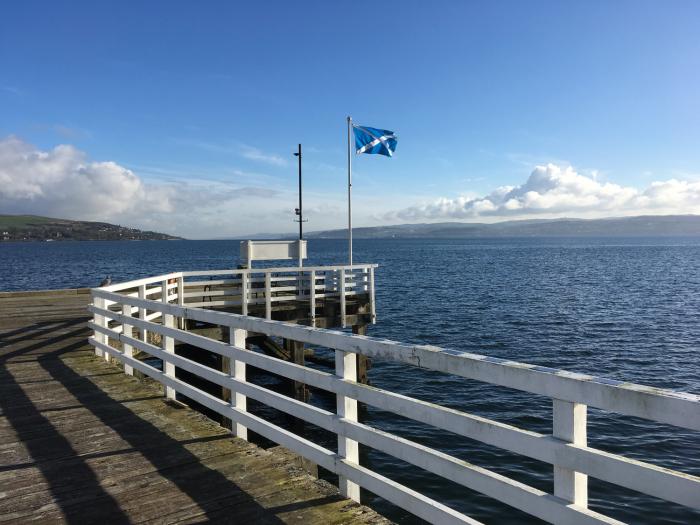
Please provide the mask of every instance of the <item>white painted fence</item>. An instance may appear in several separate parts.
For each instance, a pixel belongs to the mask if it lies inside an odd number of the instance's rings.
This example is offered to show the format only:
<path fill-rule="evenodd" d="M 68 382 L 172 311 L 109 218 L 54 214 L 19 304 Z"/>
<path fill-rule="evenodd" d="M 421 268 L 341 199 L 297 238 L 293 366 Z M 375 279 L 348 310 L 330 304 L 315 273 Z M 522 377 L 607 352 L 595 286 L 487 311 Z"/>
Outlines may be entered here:
<path fill-rule="evenodd" d="M 409 345 L 391 341 L 177 304 L 182 296 L 182 279 L 189 271 L 92 290 L 94 322 L 89 323 L 95 334 L 90 340 L 97 354 L 120 360 L 128 373 L 138 370 L 164 384 L 168 398 L 177 392 L 232 420 L 236 435 L 245 439 L 249 428 L 339 475 L 341 493 L 358 501 L 360 486 L 432 523 L 478 523 L 473 519 L 359 464 L 358 443 L 377 449 L 551 523 L 583 524 L 619 522 L 587 508 L 587 476 L 700 510 L 700 478 L 586 446 L 586 406 L 700 431 L 700 396 L 659 389 L 435 347 Z M 553 402 L 553 431 L 551 435 L 537 433 L 356 382 L 355 354 L 403 363 L 549 397 Z M 357 401 L 553 465 L 554 495 L 406 439 L 357 422 Z M 337 358 L 334 375 L 244 349 L 247 331 L 276 336 L 334 349 Z M 246 382 L 246 364 L 337 394 L 337 412 L 328 411 Z M 248 397 L 335 433 L 338 437 L 338 452 L 327 449 L 246 411 Z M 176 340 L 231 358 L 231 373 L 220 372 L 173 353 Z M 220 342 L 178 329 L 178 319 L 192 319 L 230 328 L 230 342 Z M 234 394 L 228 403 L 175 378 L 175 366 L 230 390 Z M 171 292 L 157 300 L 148 297 L 159 294 L 156 287 L 138 295 L 118 293 L 160 281 Z M 163 372 L 133 357 L 135 348 L 164 361 Z M 131 335 L 133 327 L 162 335 L 159 347 Z M 120 341 L 121 349 L 109 345 Z"/>
<path fill-rule="evenodd" d="M 240 307 L 243 314 L 248 314 L 251 307 L 264 304 L 265 318 L 271 319 L 274 307 L 293 301 L 308 301 L 310 325 L 315 326 L 318 302 L 330 298 L 338 298 L 342 326 L 346 325 L 346 307 L 349 298 L 359 295 L 367 295 L 372 323 L 376 321 L 374 273 L 377 264 L 318 266 L 301 268 L 283 267 L 279 268 L 215 270 L 179 272 L 115 284 L 101 289 L 147 300 L 152 296 L 161 297 L 162 286 L 168 287 L 168 299 L 182 306 L 195 307 Z M 141 318 L 145 320 L 160 319 L 161 312 L 149 309 L 141 313 Z"/>

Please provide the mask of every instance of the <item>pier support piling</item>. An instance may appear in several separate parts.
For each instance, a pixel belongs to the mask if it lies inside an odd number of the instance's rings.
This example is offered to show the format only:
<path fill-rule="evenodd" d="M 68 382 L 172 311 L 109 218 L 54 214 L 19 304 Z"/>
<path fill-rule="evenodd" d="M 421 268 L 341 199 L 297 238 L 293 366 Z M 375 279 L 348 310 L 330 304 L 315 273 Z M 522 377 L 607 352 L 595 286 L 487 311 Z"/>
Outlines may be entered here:
<path fill-rule="evenodd" d="M 283 347 L 289 356 L 289 360 L 294 363 L 303 366 L 305 365 L 304 344 L 305 343 L 288 339 L 283 339 Z M 309 392 L 308 388 L 305 384 L 298 381 L 291 381 L 291 393 L 295 399 L 305 402 L 308 402 L 309 398 Z"/>
<path fill-rule="evenodd" d="M 371 367 L 371 359 L 365 355 L 357 354 L 357 381 L 362 384 L 369 384 L 368 375 L 368 371 Z M 352 331 L 354 335 L 366 335 L 367 331 L 367 325 L 352 325 Z"/>

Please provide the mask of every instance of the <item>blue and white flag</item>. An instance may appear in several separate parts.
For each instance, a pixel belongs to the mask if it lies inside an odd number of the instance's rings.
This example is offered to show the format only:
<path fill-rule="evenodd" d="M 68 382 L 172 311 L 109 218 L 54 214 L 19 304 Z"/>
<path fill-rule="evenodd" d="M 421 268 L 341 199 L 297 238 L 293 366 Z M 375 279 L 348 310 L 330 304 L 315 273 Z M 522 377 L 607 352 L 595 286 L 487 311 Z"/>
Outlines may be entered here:
<path fill-rule="evenodd" d="M 355 140 L 356 153 L 379 154 L 391 157 L 396 149 L 397 143 L 397 138 L 393 131 L 386 130 L 363 126 L 353 124 L 353 128 Z"/>

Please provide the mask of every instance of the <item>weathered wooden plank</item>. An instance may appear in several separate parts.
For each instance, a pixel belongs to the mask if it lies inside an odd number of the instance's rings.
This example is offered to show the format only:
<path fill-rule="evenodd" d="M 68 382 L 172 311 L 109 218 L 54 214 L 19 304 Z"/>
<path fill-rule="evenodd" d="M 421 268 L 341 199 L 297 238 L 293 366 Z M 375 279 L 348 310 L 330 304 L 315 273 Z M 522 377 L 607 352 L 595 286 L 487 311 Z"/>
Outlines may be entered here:
<path fill-rule="evenodd" d="M 235 492 L 236 488 L 225 475 L 220 475 L 227 469 L 248 469 L 257 467 L 260 472 L 271 469 L 267 466 L 253 465 L 251 459 L 246 466 L 235 453 L 219 453 L 211 451 L 207 454 L 203 454 L 192 461 L 183 462 L 181 453 L 175 452 L 175 461 L 167 466 L 157 469 L 145 467 L 143 461 L 133 461 L 132 466 L 133 475 L 111 476 L 111 472 L 103 466 L 102 472 L 109 475 L 99 479 L 101 487 L 107 487 L 110 495 L 118 502 L 120 509 L 138 517 L 139 521 L 159 515 L 162 510 L 147 507 L 150 498 L 166 502 L 171 509 L 180 502 L 203 504 L 217 491 L 222 494 Z M 74 485 L 60 487 L 51 491 L 33 492 L 24 496 L 13 496 L 13 500 L 23 506 L 28 516 L 40 509 L 44 513 L 53 514 L 62 513 L 93 502 L 97 498 L 101 497 L 100 488 L 87 486 Z M 194 497 L 191 489 L 201 486 L 201 493 Z M 173 484 L 177 485 L 182 490 L 173 490 Z M 272 478 L 273 472 L 267 472 L 267 476 Z M 60 499 L 60 504 L 55 502 L 56 497 Z M 152 516 L 146 514 L 150 509 Z M 111 462 L 109 466 L 114 466 L 115 462 Z M 212 477 L 212 472 L 218 474 Z"/>
<path fill-rule="evenodd" d="M 190 521 L 285 523 L 386 523 L 382 518 L 367 509 L 339 498 L 337 490 L 321 486 L 282 454 L 270 453 L 231 435 L 226 430 L 196 412 L 164 402 L 161 385 L 127 376 L 115 365 L 95 358 L 85 340 L 89 334 L 85 325 L 88 294 L 33 294 L 13 297 L 0 295 L 0 523 L 52 522 L 167 523 Z"/>

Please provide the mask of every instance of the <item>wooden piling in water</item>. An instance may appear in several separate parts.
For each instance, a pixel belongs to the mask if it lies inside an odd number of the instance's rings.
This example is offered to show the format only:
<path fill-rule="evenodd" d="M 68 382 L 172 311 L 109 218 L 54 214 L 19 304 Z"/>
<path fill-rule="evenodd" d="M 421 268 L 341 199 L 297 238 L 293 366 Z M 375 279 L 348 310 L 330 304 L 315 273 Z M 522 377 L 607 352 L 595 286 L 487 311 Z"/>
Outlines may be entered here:
<path fill-rule="evenodd" d="M 369 384 L 368 373 L 369 369 L 371 369 L 371 359 L 365 355 L 357 354 L 357 382 L 364 384 Z M 366 335 L 367 331 L 367 325 L 352 325 L 352 331 L 354 335 Z"/>
<path fill-rule="evenodd" d="M 305 366 L 304 346 L 303 342 L 296 341 L 289 339 L 283 339 L 283 345 L 289 356 L 289 361 L 302 366 Z M 309 398 L 309 391 L 306 385 L 297 381 L 291 381 L 291 388 L 293 397 L 299 401 L 308 402 Z"/>

